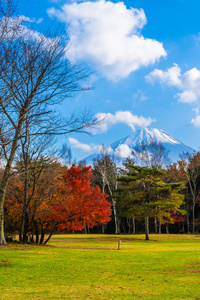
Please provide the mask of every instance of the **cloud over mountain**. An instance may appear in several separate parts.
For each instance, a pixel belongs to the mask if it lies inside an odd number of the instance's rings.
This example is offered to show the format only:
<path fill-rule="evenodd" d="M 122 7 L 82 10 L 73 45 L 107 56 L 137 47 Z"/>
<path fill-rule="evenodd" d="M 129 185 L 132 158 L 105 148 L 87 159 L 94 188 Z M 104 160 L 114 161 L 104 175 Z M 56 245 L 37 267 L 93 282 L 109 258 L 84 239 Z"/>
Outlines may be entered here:
<path fill-rule="evenodd" d="M 68 138 L 68 140 L 70 144 L 73 148 L 76 148 L 81 150 L 85 152 L 97 151 L 95 152 L 100 153 L 103 151 L 104 147 L 103 145 L 88 144 L 79 142 L 77 139 L 73 138 Z M 106 152 L 109 154 L 113 151 L 111 147 L 106 147 Z"/>
<path fill-rule="evenodd" d="M 160 161 L 162 161 L 163 165 L 175 162 L 180 159 L 180 156 L 183 152 L 194 153 L 194 149 L 185 145 L 164 131 L 154 128 L 145 128 L 136 131 L 130 135 L 115 142 L 110 145 L 108 149 L 112 149 L 109 154 L 118 158 L 121 158 L 122 162 L 126 157 L 132 157 L 136 163 L 141 162 L 141 157 L 143 156 L 143 152 L 146 152 L 145 157 L 147 153 L 150 159 L 154 155 L 157 149 L 152 146 L 143 151 L 141 145 L 151 146 L 152 142 L 159 147 L 160 143 L 163 147 L 164 151 L 167 155 L 168 159 L 164 160 L 161 155 Z M 94 159 L 101 156 L 97 152 L 89 156 L 84 159 L 87 165 L 91 165 Z"/>
<path fill-rule="evenodd" d="M 95 127 L 90 127 L 89 126 L 88 131 L 94 135 L 97 134 L 102 133 L 107 131 L 109 127 L 118 123 L 122 123 L 126 124 L 131 127 L 134 132 L 136 126 L 141 127 L 147 127 L 153 122 L 155 122 L 155 119 L 151 119 L 150 117 L 146 118 L 142 116 L 133 115 L 130 111 L 118 111 L 114 113 L 116 114 L 106 113 L 99 113 L 94 116 L 101 122 Z"/>

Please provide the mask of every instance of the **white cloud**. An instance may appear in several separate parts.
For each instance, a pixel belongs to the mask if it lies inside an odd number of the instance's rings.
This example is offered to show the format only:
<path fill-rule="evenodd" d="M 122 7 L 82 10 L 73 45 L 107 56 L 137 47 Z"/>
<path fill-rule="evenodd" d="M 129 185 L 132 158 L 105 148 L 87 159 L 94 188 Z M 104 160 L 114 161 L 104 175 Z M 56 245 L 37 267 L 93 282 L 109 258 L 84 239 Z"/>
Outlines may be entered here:
<path fill-rule="evenodd" d="M 95 116 L 100 122 L 99 126 L 88 128 L 88 131 L 92 133 L 94 135 L 100 133 L 106 132 L 110 126 L 114 125 L 118 123 L 122 123 L 126 124 L 132 128 L 132 130 L 135 130 L 135 126 L 144 127 L 148 127 L 153 121 L 154 123 L 156 119 L 146 118 L 142 116 L 133 115 L 130 111 L 117 111 L 114 115 L 110 113 L 99 113 Z"/>
<path fill-rule="evenodd" d="M 39 18 L 39 19 L 32 18 L 32 19 L 23 15 L 19 16 L 18 18 L 22 23 L 23 21 L 26 22 L 40 24 L 43 20 L 43 18 Z"/>
<path fill-rule="evenodd" d="M 43 21 L 43 18 L 40 18 L 36 20 L 36 23 L 39 24 Z"/>
<path fill-rule="evenodd" d="M 61 21 L 69 24 L 68 28 L 70 37 L 70 47 L 66 55 L 71 59 L 86 61 L 93 64 L 103 75 L 112 80 L 118 80 L 129 75 L 132 72 L 142 67 L 154 63 L 167 55 L 162 43 L 155 40 L 143 37 L 139 32 L 147 22 L 143 9 L 126 8 L 125 4 L 121 2 L 114 3 L 110 1 L 101 0 L 93 2 L 91 1 L 80 3 L 65 4 L 60 11 L 53 8 L 48 10 L 49 16 L 55 16 Z"/>
<path fill-rule="evenodd" d="M 166 70 L 168 71 L 164 71 L 157 69 L 153 70 L 150 74 L 146 76 L 147 83 L 148 82 L 152 84 L 156 81 L 158 81 L 162 84 L 163 83 L 169 86 L 171 86 L 182 87 L 181 72 L 181 71 L 180 67 L 176 64 L 175 64 L 170 68 Z"/>
<path fill-rule="evenodd" d="M 6 37 L 8 40 L 11 39 L 15 38 L 15 39 L 19 38 L 23 38 L 24 40 L 31 39 L 35 41 L 36 42 L 42 42 L 45 47 L 48 47 L 54 43 L 58 43 L 56 38 L 52 38 L 52 39 L 45 36 L 39 32 L 30 28 L 29 26 L 23 24 L 26 23 L 35 23 L 40 24 L 43 20 L 42 18 L 38 19 L 32 18 L 34 19 L 30 19 L 30 18 L 23 15 L 15 17 L 14 17 L 9 19 L 9 23 L 5 25 L 7 29 Z M 0 28 L 0 36 L 4 27 L 4 22 L 6 22 L 6 18 L 2 18 L 2 25 Z"/>
<path fill-rule="evenodd" d="M 90 145 L 81 143 L 76 139 L 72 138 L 67 139 L 69 140 L 69 141 L 72 146 L 72 147 L 80 149 L 86 152 L 90 152 L 92 150 Z"/>
<path fill-rule="evenodd" d="M 144 101 L 148 100 L 148 98 L 144 92 L 142 90 L 138 89 L 136 93 L 133 94 L 133 99 L 135 100 Z"/>
<path fill-rule="evenodd" d="M 132 150 L 130 149 L 128 145 L 124 144 L 122 144 L 118 146 L 115 151 L 115 155 L 118 157 L 125 158 L 134 156 L 132 154 Z"/>
<path fill-rule="evenodd" d="M 200 115 L 198 115 L 193 119 L 191 121 L 191 125 L 195 126 L 196 127 L 200 127 Z"/>
<path fill-rule="evenodd" d="M 146 80 L 151 83 L 153 84 L 154 82 L 158 81 L 162 84 L 166 84 L 166 85 L 175 87 L 181 91 L 174 96 L 177 97 L 180 102 L 189 103 L 198 102 L 196 103 L 200 104 L 200 71 L 195 68 L 192 69 L 182 74 L 181 75 L 181 70 L 179 66 L 176 64 L 171 68 L 167 69 L 167 71 L 164 71 L 156 69 L 146 76 Z"/>
<path fill-rule="evenodd" d="M 22 15 L 18 17 L 19 19 L 19 20 L 27 22 L 34 23 L 35 22 L 35 18 L 30 19 L 30 18 L 23 15 Z"/>
<path fill-rule="evenodd" d="M 111 146 L 105 147 L 104 145 L 86 144 L 80 142 L 76 139 L 72 138 L 69 138 L 70 145 L 74 148 L 80 149 L 81 150 L 85 152 L 93 152 L 100 153 L 113 154 L 117 157 L 122 158 L 133 157 L 133 152 L 129 147 L 128 145 L 124 144 L 119 145 L 115 150 L 114 152 Z"/>
<path fill-rule="evenodd" d="M 195 107 L 197 108 L 193 108 L 193 112 L 194 110 L 197 115 L 200 113 L 200 111 L 199 107 Z"/>
<path fill-rule="evenodd" d="M 84 151 L 85 152 L 90 152 L 94 151 L 98 153 L 101 153 L 106 151 L 107 154 L 111 154 L 113 151 L 113 150 L 110 146 L 106 147 L 102 145 L 89 144 L 85 144 L 78 141 L 77 139 L 73 138 L 69 138 L 70 145 L 74 148 L 80 149 Z"/>
<path fill-rule="evenodd" d="M 164 71 L 156 69 L 146 76 L 147 81 L 153 84 L 158 81 L 162 84 L 177 88 L 179 92 L 175 94 L 175 96 L 179 102 L 186 103 L 194 103 L 198 106 L 192 109 L 196 112 L 197 116 L 191 120 L 190 124 L 196 127 L 200 127 L 200 117 L 199 113 L 200 103 L 200 70 L 193 68 L 186 72 L 182 74 L 180 67 L 176 64 L 171 68 L 167 69 L 167 71 Z"/>

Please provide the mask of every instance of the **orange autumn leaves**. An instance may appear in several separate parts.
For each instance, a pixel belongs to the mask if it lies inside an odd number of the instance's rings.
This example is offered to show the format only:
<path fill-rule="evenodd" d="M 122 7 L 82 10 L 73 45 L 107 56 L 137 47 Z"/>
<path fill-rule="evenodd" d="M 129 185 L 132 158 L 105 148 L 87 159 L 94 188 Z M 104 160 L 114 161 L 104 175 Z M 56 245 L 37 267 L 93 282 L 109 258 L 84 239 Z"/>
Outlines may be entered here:
<path fill-rule="evenodd" d="M 77 166 L 73 165 L 70 169 L 64 171 L 64 172 L 59 180 L 58 196 L 60 200 L 54 207 L 55 213 L 52 217 L 59 221 L 59 228 L 63 229 L 67 228 L 69 231 L 74 230 L 82 230 L 85 226 L 92 227 L 96 225 L 106 224 L 110 220 L 111 210 L 111 205 L 107 200 L 106 202 L 107 195 L 101 193 L 99 186 L 93 187 L 91 185 L 91 181 L 92 171 L 91 167 L 81 166 Z"/>
<path fill-rule="evenodd" d="M 111 204 L 106 200 L 107 195 L 101 193 L 99 186 L 92 187 L 91 182 L 92 171 L 91 167 L 72 165 L 70 169 L 62 168 L 59 176 L 48 181 L 47 177 L 45 181 L 45 176 L 49 177 L 49 174 L 44 174 L 41 181 L 35 188 L 34 194 L 26 208 L 29 220 L 29 230 L 34 230 L 34 225 L 38 228 L 45 228 L 51 230 L 56 226 L 58 230 L 75 231 L 84 229 L 86 226 L 91 227 L 98 226 L 106 223 L 110 220 L 111 210 Z M 23 181 L 16 177 L 12 182 L 12 186 L 9 190 L 6 201 L 6 211 L 9 219 L 12 219 L 19 227 L 24 207 L 24 192 Z"/>

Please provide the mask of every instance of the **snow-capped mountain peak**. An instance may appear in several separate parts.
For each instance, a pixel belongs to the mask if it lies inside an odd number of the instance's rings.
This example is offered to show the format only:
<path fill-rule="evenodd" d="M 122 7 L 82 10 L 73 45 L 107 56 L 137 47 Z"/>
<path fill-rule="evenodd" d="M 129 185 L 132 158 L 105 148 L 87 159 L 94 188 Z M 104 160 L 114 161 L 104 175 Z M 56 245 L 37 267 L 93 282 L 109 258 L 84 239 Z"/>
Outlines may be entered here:
<path fill-rule="evenodd" d="M 123 161 L 127 157 L 133 156 L 133 159 L 136 154 L 135 150 L 137 146 L 144 145 L 149 145 L 153 142 L 158 145 L 161 144 L 168 153 L 170 163 L 175 162 L 180 159 L 180 155 L 184 152 L 194 153 L 196 151 L 190 147 L 185 145 L 164 131 L 154 128 L 146 128 L 139 130 L 128 136 L 117 141 L 113 143 L 109 146 L 113 150 L 111 154 L 117 157 L 121 157 Z M 94 159 L 98 157 L 101 154 L 95 153 L 83 159 L 87 165 L 92 164 Z M 137 160 L 137 157 L 134 158 Z"/>
<path fill-rule="evenodd" d="M 182 143 L 165 132 L 165 131 L 154 128 L 150 129 L 151 128 L 145 128 L 140 130 L 139 130 L 125 138 L 122 139 L 116 142 L 111 145 L 112 148 L 116 148 L 117 144 L 127 144 L 130 148 L 134 147 L 138 145 L 145 144 L 151 144 L 152 140 L 153 141 L 158 144 L 170 144 L 179 145 Z"/>
<path fill-rule="evenodd" d="M 181 144 L 179 141 L 172 137 L 164 131 L 163 130 L 159 130 L 155 128 L 149 129 L 150 128 L 146 128 L 139 131 L 136 131 L 135 135 L 135 137 L 133 137 L 137 144 L 144 142 L 151 143 L 152 139 L 153 140 L 157 143 L 164 143 L 177 144 Z"/>

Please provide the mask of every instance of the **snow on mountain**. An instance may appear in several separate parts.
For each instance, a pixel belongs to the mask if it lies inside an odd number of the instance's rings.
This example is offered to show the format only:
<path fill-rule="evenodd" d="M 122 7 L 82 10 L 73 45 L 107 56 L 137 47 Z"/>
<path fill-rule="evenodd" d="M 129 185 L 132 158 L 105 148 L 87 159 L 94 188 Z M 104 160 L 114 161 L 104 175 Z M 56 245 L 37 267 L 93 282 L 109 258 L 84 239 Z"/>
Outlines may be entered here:
<path fill-rule="evenodd" d="M 170 163 L 175 162 L 180 159 L 180 153 L 187 152 L 192 153 L 196 151 L 188 146 L 187 146 L 165 132 L 165 131 L 153 128 L 146 128 L 137 131 L 130 135 L 117 141 L 109 146 L 114 150 L 109 154 L 121 158 L 122 162 L 126 157 L 133 157 L 134 159 L 135 148 L 143 144 L 150 145 L 153 141 L 157 144 L 162 144 L 168 154 L 169 159 Z M 88 165 L 93 164 L 93 160 L 98 157 L 100 157 L 100 153 L 95 153 L 82 160 Z M 138 159 L 135 157 L 136 161 Z"/>

